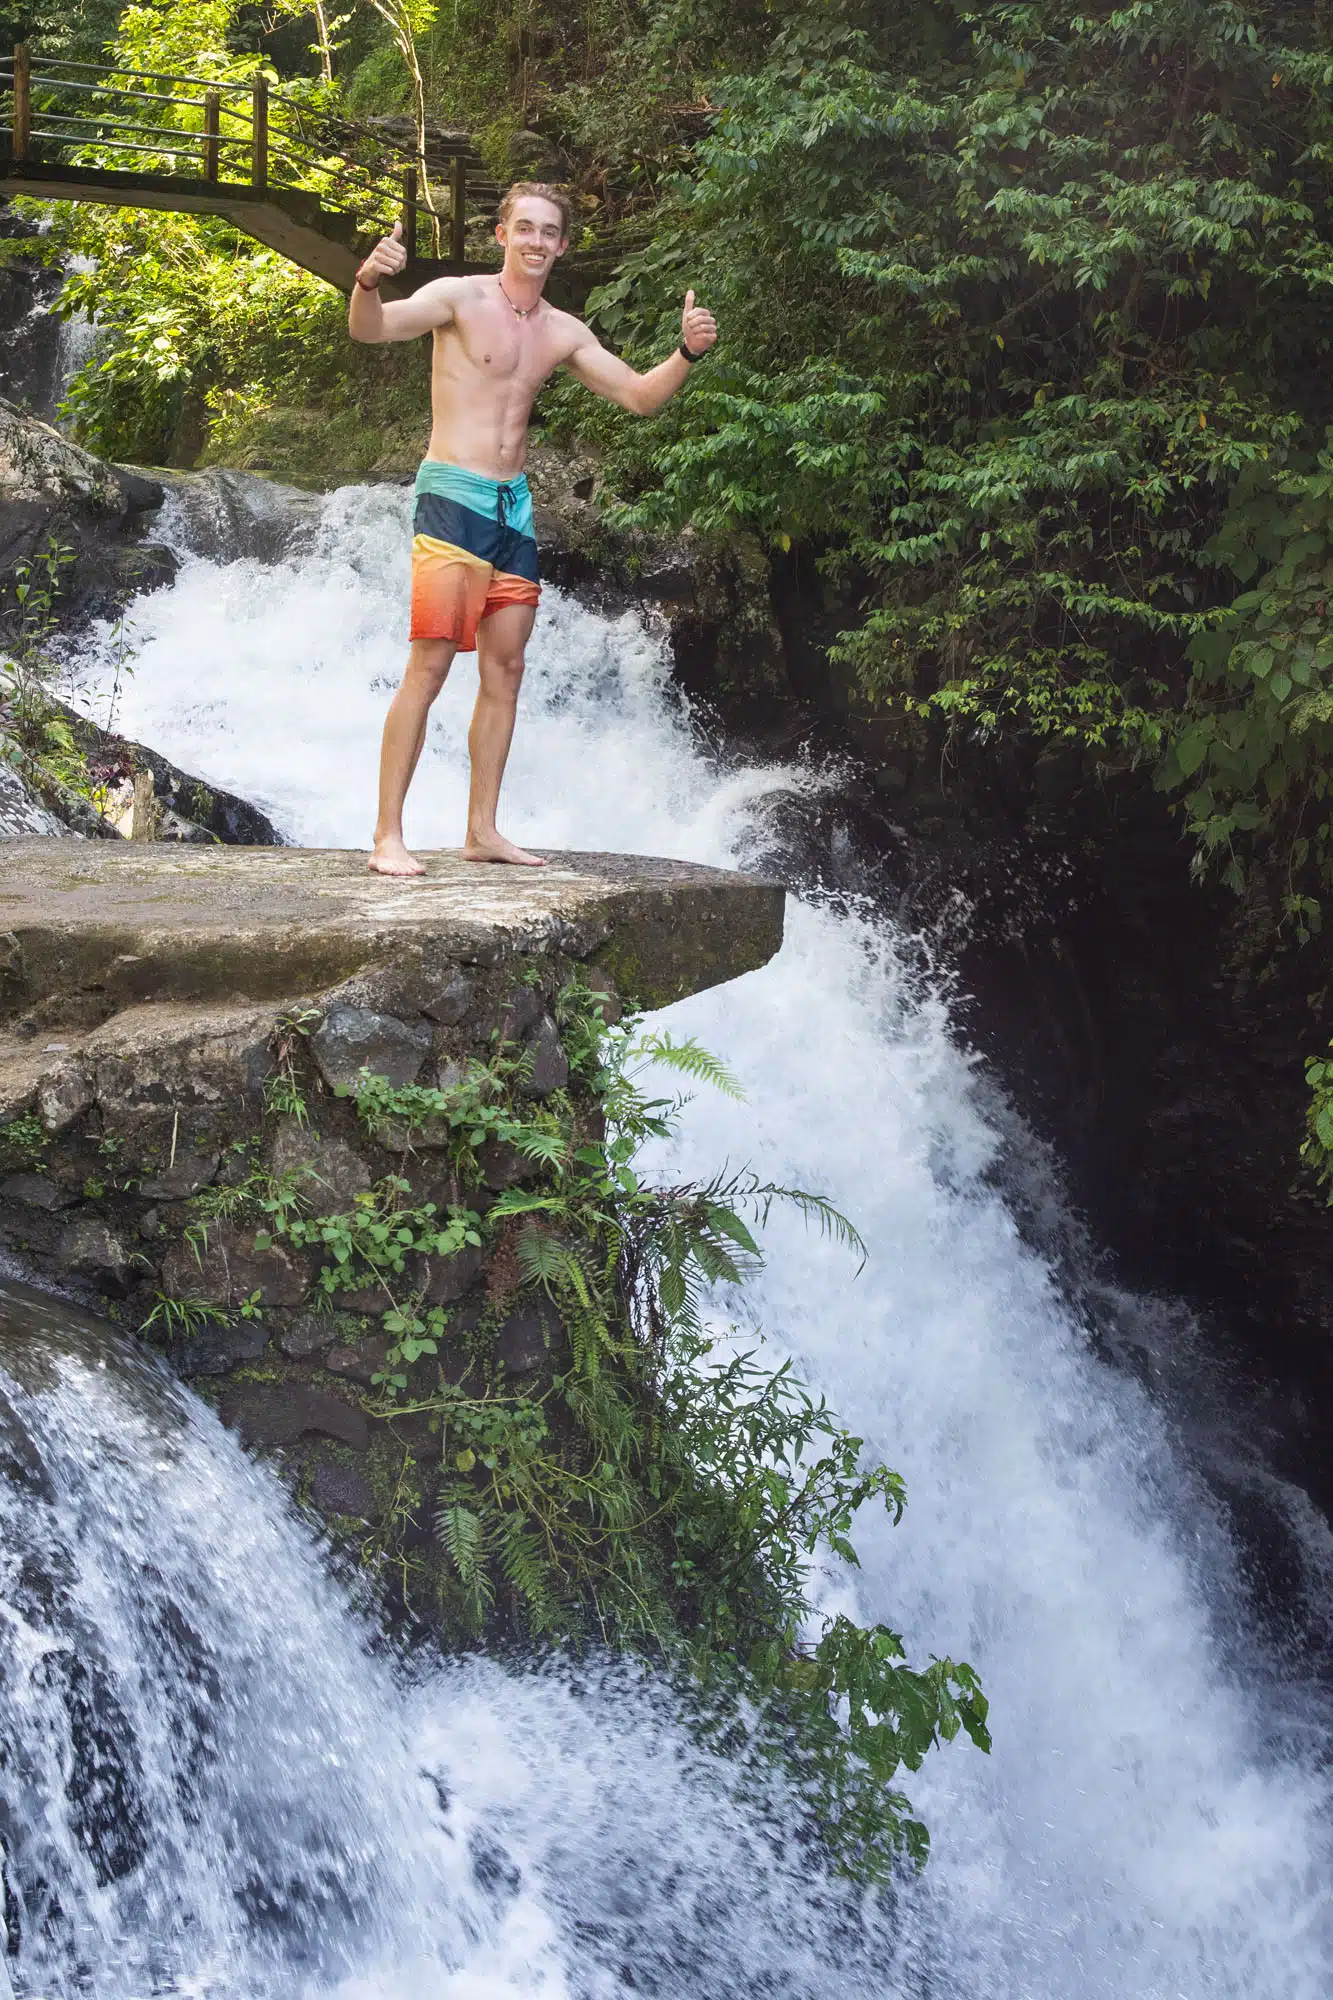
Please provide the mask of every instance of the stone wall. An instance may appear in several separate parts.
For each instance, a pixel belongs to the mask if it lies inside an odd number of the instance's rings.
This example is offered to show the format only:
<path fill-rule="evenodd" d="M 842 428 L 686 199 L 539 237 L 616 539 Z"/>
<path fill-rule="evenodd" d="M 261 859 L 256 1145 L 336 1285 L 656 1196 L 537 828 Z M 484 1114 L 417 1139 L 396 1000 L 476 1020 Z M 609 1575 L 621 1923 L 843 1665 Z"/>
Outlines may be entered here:
<path fill-rule="evenodd" d="M 426 1419 L 378 1414 L 389 1347 L 383 1288 L 371 1280 L 327 1297 L 319 1276 L 331 1254 L 267 1228 L 247 1189 L 298 1189 L 306 1217 L 357 1213 L 393 1183 L 402 1210 L 471 1213 L 481 1240 L 443 1255 L 411 1251 L 400 1290 L 448 1315 L 442 1350 L 407 1371 L 409 1393 L 439 1378 L 539 1386 L 563 1360 L 564 1331 L 550 1307 L 517 1284 L 514 1229 L 485 1223 L 500 1191 L 532 1180 L 542 1169 L 503 1138 L 470 1145 L 442 1119 L 367 1121 L 349 1092 L 370 1072 L 392 1086 L 455 1091 L 474 1064 L 514 1063 L 507 1085 L 517 1115 L 545 1109 L 573 1145 L 601 1136 L 604 1114 L 567 1055 L 558 1020 L 572 982 L 608 1022 L 626 1005 L 654 1005 L 762 964 L 781 941 L 782 891 L 746 878 L 669 863 L 558 856 L 543 873 L 477 868 L 441 855 L 421 883 L 368 879 L 362 857 L 283 850 L 167 850 L 27 840 L 8 850 L 20 864 L 0 966 L 0 1248 L 28 1281 L 67 1292 L 123 1328 L 142 1331 L 251 1446 L 279 1453 L 310 1502 L 326 1514 L 374 1524 L 408 1465 L 427 1464 L 432 1442 Z"/>

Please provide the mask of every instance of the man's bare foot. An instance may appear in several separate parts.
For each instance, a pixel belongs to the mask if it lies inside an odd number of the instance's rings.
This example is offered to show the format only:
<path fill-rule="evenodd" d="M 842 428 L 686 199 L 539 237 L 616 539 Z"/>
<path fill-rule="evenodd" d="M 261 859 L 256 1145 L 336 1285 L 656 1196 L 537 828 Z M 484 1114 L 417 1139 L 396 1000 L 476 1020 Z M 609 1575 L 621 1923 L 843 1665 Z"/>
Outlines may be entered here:
<path fill-rule="evenodd" d="M 465 860 L 533 867 L 547 866 L 544 858 L 523 850 L 497 833 L 469 837 L 463 851 Z"/>
<path fill-rule="evenodd" d="M 415 876 L 425 873 L 424 865 L 408 852 L 401 838 L 396 836 L 386 836 L 375 841 L 368 865 L 370 871 L 389 876 Z"/>

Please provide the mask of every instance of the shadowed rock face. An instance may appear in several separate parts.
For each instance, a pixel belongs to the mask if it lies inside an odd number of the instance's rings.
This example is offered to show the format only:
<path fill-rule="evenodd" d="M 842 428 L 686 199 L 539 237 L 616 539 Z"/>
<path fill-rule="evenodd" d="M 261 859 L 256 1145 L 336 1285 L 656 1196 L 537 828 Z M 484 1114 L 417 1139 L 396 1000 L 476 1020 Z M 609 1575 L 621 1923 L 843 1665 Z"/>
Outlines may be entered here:
<path fill-rule="evenodd" d="M 172 580 L 177 563 L 166 549 L 139 541 L 142 518 L 160 505 L 164 490 L 158 482 L 103 463 L 39 420 L 0 398 L 0 576 L 10 577 L 17 562 L 39 558 L 52 540 L 72 551 L 70 565 L 62 571 L 59 594 L 62 618 L 112 614 L 132 595 Z"/>

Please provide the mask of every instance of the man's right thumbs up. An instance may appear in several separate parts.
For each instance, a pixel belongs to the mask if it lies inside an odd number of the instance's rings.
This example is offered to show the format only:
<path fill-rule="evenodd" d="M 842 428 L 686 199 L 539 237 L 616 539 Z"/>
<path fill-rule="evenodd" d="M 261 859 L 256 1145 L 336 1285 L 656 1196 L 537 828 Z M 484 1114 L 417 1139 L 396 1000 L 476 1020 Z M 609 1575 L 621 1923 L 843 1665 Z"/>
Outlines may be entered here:
<path fill-rule="evenodd" d="M 382 238 L 356 272 L 357 283 L 365 290 L 376 290 L 383 277 L 397 275 L 406 267 L 408 252 L 402 240 L 402 221 L 396 221 L 390 234 Z"/>

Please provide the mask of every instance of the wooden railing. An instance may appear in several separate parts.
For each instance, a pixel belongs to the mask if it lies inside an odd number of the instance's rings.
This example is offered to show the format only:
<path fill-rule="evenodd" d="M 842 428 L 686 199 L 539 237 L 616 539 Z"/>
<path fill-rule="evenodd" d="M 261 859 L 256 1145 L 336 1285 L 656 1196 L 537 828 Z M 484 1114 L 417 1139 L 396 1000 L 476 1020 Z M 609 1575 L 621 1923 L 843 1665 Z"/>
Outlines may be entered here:
<path fill-rule="evenodd" d="M 0 142 L 7 140 L 7 157 L 0 158 L 0 179 L 64 198 L 223 213 L 267 242 L 275 240 L 274 228 L 262 226 L 261 209 L 282 209 L 291 240 L 313 228 L 345 251 L 352 235 L 371 237 L 400 219 L 411 262 L 419 269 L 465 269 L 469 209 L 492 209 L 499 195 L 467 134 L 432 134 L 423 150 L 336 112 L 315 93 L 273 88 L 263 76 L 243 81 L 118 70 L 42 56 L 22 44 L 0 63 Z M 308 267 L 330 276 L 329 259 L 311 251 Z M 285 240 L 277 245 L 304 263 L 308 259 Z M 349 282 L 342 257 L 335 282 Z"/>

